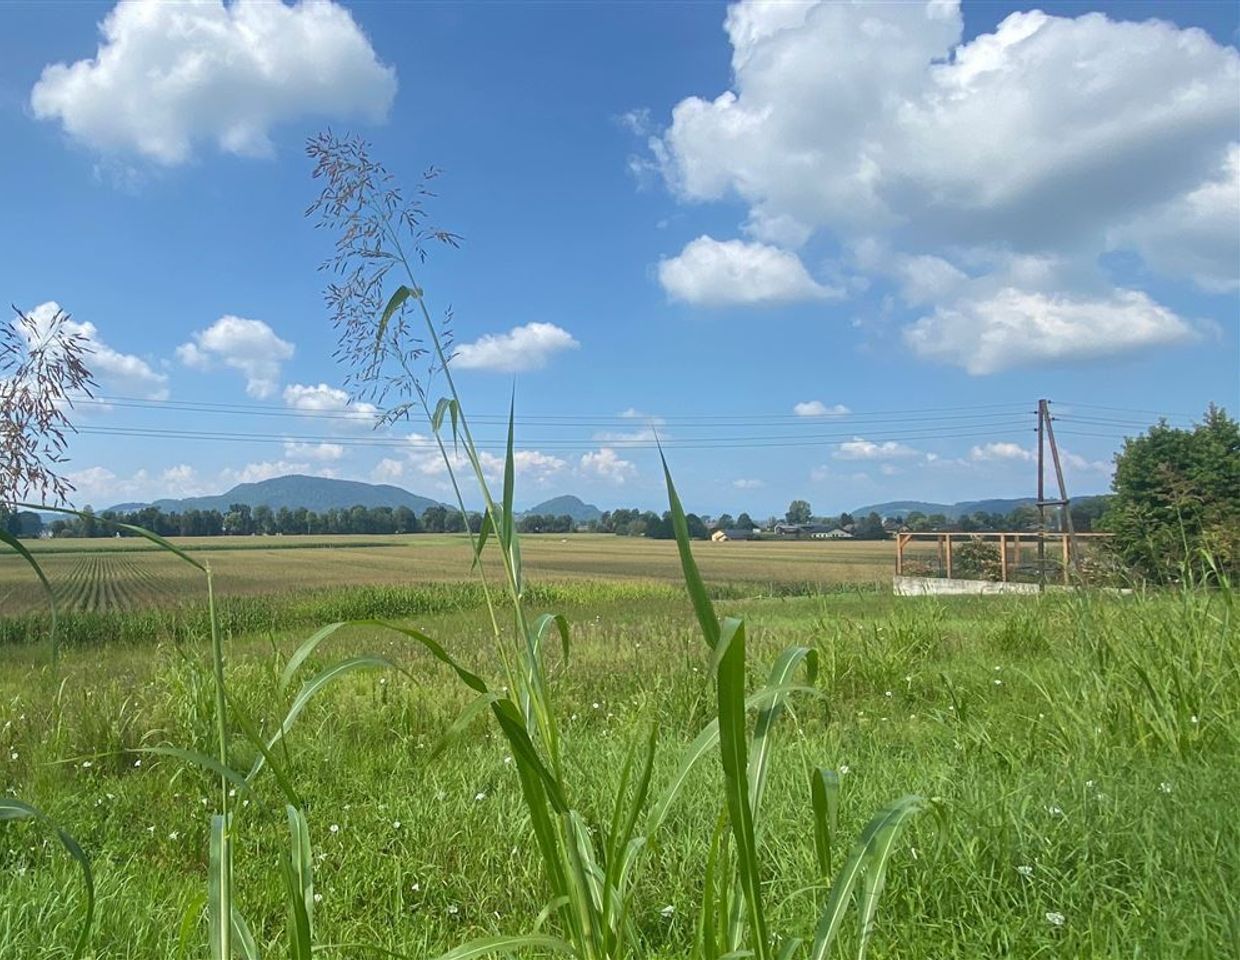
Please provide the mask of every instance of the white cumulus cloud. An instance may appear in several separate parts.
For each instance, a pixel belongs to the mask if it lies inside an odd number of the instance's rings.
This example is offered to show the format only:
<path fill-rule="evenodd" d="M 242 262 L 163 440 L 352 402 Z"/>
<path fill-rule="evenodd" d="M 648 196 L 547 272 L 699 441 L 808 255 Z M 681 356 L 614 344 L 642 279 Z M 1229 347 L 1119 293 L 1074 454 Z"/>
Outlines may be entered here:
<path fill-rule="evenodd" d="M 273 394 L 278 386 L 282 363 L 293 356 L 294 345 L 278 337 L 269 325 L 262 321 L 226 315 L 204 330 L 193 333 L 191 341 L 177 347 L 176 354 L 183 364 L 194 369 L 210 370 L 217 362 L 241 372 L 246 377 L 246 393 L 257 398 L 265 398 Z"/>
<path fill-rule="evenodd" d="M 554 324 L 542 322 L 533 322 L 513 328 L 505 334 L 488 334 L 471 343 L 458 345 L 452 362 L 456 368 L 489 370 L 503 372 L 518 372 L 542 368 L 554 354 L 579 347 L 579 343 L 569 332 Z"/>
<path fill-rule="evenodd" d="M 388 458 L 382 458 L 372 471 L 371 476 L 375 482 L 384 483 L 393 483 L 401 478 L 404 474 L 405 464 L 399 460 Z"/>
<path fill-rule="evenodd" d="M 796 254 L 764 243 L 730 240 L 722 241 L 703 235 L 688 243 L 679 255 L 661 260 L 658 267 L 659 281 L 670 299 L 696 305 L 717 306 L 740 304 L 754 304 L 817 300 L 841 296 L 841 292 L 814 281 Z"/>
<path fill-rule="evenodd" d="M 759 479 L 743 478 L 738 478 L 731 483 L 733 487 L 740 490 L 750 490 L 759 489 L 765 486 L 765 482 Z"/>
<path fill-rule="evenodd" d="M 828 405 L 819 400 L 797 402 L 793 408 L 794 414 L 800 417 L 840 417 L 848 415 L 851 411 L 849 407 L 843 404 Z"/>
<path fill-rule="evenodd" d="M 1034 452 L 1012 442 L 993 442 L 980 445 L 972 446 L 969 456 L 971 460 L 980 462 L 989 461 L 1032 461 L 1035 457 Z"/>
<path fill-rule="evenodd" d="M 46 65 L 29 98 L 35 117 L 59 121 L 70 136 L 102 152 L 132 152 L 163 165 L 180 165 L 192 157 L 196 143 L 210 142 L 223 152 L 245 156 L 271 155 L 271 128 L 305 117 L 382 121 L 397 89 L 395 70 L 381 63 L 361 29 L 346 9 L 333 2 L 298 2 L 292 5 L 268 0 L 208 0 L 192 3 L 118 2 L 100 24 L 101 40 L 93 58 Z"/>
<path fill-rule="evenodd" d="M 857 437 L 852 440 L 840 443 L 833 457 L 843 460 L 878 460 L 915 457 L 920 455 L 917 450 L 895 441 L 876 442 Z"/>
<path fill-rule="evenodd" d="M 146 399 L 163 400 L 169 396 L 168 377 L 154 370 L 148 362 L 140 357 L 115 350 L 103 340 L 96 325 L 90 322 L 81 322 L 70 319 L 63 327 L 65 333 L 81 337 L 87 342 L 90 352 L 85 361 L 100 386 L 107 392 Z M 27 312 L 36 323 L 37 334 L 45 336 L 51 321 L 61 309 L 55 301 L 48 301 Z"/>
<path fill-rule="evenodd" d="M 600 479 L 620 486 L 637 475 L 636 465 L 620 457 L 613 448 L 603 447 L 595 451 L 589 451 L 581 456 L 579 464 L 580 472 L 587 477 Z"/>
<path fill-rule="evenodd" d="M 1036 360 L 1056 362 L 1081 355 L 1099 356 L 1186 339 L 1184 326 L 1145 294 L 1109 289 L 1098 258 L 1109 251 L 1134 252 L 1155 272 L 1192 279 L 1209 290 L 1231 290 L 1240 285 L 1240 155 L 1236 92 L 1240 87 L 1240 53 L 1196 28 L 1182 29 L 1165 20 L 1119 21 L 1097 12 L 1069 19 L 1036 11 L 1010 14 L 994 30 L 965 42 L 963 18 L 956 0 L 892 3 L 746 2 L 729 7 L 725 27 L 733 50 L 731 87 L 712 99 L 690 96 L 674 106 L 668 128 L 650 139 L 651 153 L 671 189 L 685 201 L 739 200 L 749 208 L 745 231 L 751 240 L 777 244 L 775 259 L 818 234 L 848 250 L 875 243 L 885 251 L 880 263 L 857 263 L 863 281 L 878 272 L 897 280 L 906 303 L 967 315 L 968 303 L 1013 288 L 1003 299 L 1099 304 L 1104 315 L 1095 323 L 1082 310 L 1062 325 L 1037 323 Z M 1015 364 L 1031 338 L 1007 327 L 985 323 L 987 359 L 961 363 L 977 373 Z M 911 330 L 910 345 L 932 355 L 940 338 L 925 320 Z M 1042 277 L 1018 283 L 1019 263 L 1055 263 Z M 1140 330 L 1135 336 L 1118 329 L 1113 316 L 1120 308 Z M 805 293 L 807 276 L 791 284 Z"/>
<path fill-rule="evenodd" d="M 282 394 L 285 405 L 294 410 L 312 414 L 330 415 L 332 419 L 355 421 L 364 424 L 373 424 L 378 414 L 377 406 L 364 401 L 351 401 L 349 394 L 344 390 L 324 383 L 314 385 L 290 384 L 285 387 Z"/>
<path fill-rule="evenodd" d="M 990 374 L 1013 367 L 1090 359 L 1190 341 L 1197 335 L 1189 324 L 1139 290 L 1118 290 L 1099 296 L 1050 295 L 1007 287 L 990 296 L 961 299 L 920 319 L 903 331 L 906 344 L 921 357 L 960 366 L 975 375 Z"/>
<path fill-rule="evenodd" d="M 346 449 L 340 444 L 328 442 L 313 443 L 294 441 L 284 441 L 284 453 L 286 457 L 328 462 L 342 459 Z"/>

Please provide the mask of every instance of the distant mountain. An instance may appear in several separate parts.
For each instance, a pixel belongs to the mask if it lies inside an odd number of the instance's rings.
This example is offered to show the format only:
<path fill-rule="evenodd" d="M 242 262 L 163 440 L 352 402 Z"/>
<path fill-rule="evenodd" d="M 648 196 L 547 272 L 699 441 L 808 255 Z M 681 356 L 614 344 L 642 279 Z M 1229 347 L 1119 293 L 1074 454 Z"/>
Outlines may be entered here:
<path fill-rule="evenodd" d="M 232 504 L 245 504 L 251 507 L 265 505 L 274 510 L 303 508 L 320 513 L 334 508 L 346 509 L 359 504 L 367 508 L 406 506 L 419 515 L 428 507 L 438 505 L 437 501 L 413 494 L 397 486 L 301 475 L 288 475 L 258 482 L 241 484 L 220 495 L 158 500 L 151 504 L 137 503 L 119 504 L 108 509 L 120 512 L 128 512 L 152 505 L 167 513 L 191 510 L 215 510 L 225 513 Z"/>
<path fill-rule="evenodd" d="M 565 515 L 571 516 L 575 523 L 584 523 L 601 518 L 602 512 L 597 506 L 585 503 L 576 496 L 566 495 L 552 498 L 536 505 L 525 511 L 526 514 L 558 517 Z"/>
<path fill-rule="evenodd" d="M 935 514 L 942 514 L 948 519 L 955 519 L 963 515 L 970 515 L 979 511 L 1006 514 L 1021 506 L 1034 506 L 1037 501 L 1033 498 L 1014 498 L 1012 499 L 993 499 L 961 502 L 950 504 L 920 501 L 894 501 L 863 506 L 850 511 L 854 517 L 863 517 L 874 511 L 883 517 L 904 516 L 915 511 L 928 515 Z"/>

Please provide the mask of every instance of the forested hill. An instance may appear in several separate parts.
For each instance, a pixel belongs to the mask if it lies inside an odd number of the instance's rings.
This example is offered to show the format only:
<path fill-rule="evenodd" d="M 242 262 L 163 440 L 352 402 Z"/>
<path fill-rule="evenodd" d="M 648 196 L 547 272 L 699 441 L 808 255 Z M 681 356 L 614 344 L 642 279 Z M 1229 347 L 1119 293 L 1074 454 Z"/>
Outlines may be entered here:
<path fill-rule="evenodd" d="M 273 510 L 302 508 L 320 513 L 333 509 L 346 509 L 359 505 L 369 508 L 406 506 L 420 516 L 429 507 L 438 505 L 437 501 L 414 494 L 392 485 L 301 475 L 289 475 L 251 483 L 239 484 L 221 495 L 157 500 L 150 504 L 140 503 L 119 504 L 106 509 L 119 513 L 130 513 L 147 506 L 154 506 L 165 514 L 182 513 L 192 510 L 227 512 L 232 505 L 239 504 L 251 507 L 267 506 Z"/>

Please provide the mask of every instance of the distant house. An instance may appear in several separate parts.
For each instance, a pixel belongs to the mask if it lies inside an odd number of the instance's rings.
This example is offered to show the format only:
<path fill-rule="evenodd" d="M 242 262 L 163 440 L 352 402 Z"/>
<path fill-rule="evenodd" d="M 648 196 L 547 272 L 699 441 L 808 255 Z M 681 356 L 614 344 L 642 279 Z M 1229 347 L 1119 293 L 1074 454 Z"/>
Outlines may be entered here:
<path fill-rule="evenodd" d="M 804 526 L 800 524 L 779 522 L 774 525 L 774 534 L 781 536 L 799 536 Z"/>
<path fill-rule="evenodd" d="M 853 534 L 839 527 L 828 530 L 811 533 L 811 538 L 819 540 L 837 540 L 854 539 Z"/>
<path fill-rule="evenodd" d="M 752 540 L 756 538 L 756 530 L 744 528 L 717 529 L 711 536 L 711 540 L 715 542 L 721 542 L 743 540 Z"/>

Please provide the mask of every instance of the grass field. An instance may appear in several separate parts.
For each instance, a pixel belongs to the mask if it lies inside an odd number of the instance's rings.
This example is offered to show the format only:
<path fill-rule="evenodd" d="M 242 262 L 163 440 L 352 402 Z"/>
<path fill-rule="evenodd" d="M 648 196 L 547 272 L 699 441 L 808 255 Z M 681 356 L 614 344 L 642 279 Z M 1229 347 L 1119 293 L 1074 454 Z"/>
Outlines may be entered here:
<path fill-rule="evenodd" d="M 1240 843 L 1235 812 L 1240 789 L 1240 645 L 1229 593 L 1103 597 L 898 599 L 876 592 L 751 599 L 740 593 L 721 607 L 749 615 L 753 676 L 790 642 L 819 651 L 823 700 L 802 703 L 772 775 L 761 855 L 775 929 L 806 935 L 824 898 L 807 821 L 809 769 L 823 763 L 842 772 L 841 834 L 851 838 L 876 807 L 910 790 L 932 798 L 935 812 L 914 824 L 895 854 L 870 955 L 877 958 L 1235 957 L 1240 943 Z M 370 629 L 355 628 L 322 661 L 362 651 L 384 652 L 411 673 L 354 673 L 308 708 L 288 742 L 290 770 L 307 804 L 315 853 L 317 939 L 329 957 L 375 955 L 331 944 L 365 943 L 413 957 L 432 957 L 476 934 L 529 929 L 545 902 L 533 839 L 504 741 L 484 719 L 433 764 L 429 753 L 467 702 L 460 684 L 436 661 Z M 90 956 L 113 958 L 176 957 L 183 917 L 196 918 L 205 886 L 210 777 L 177 761 L 128 751 L 161 744 L 211 751 L 211 683 L 204 636 L 191 630 L 174 643 L 149 635 L 118 645 L 70 647 L 54 675 L 41 648 L 0 647 L 0 788 L 39 804 L 74 832 L 95 861 L 100 903 Z M 552 674 L 578 806 L 593 823 L 605 821 L 623 751 L 653 721 L 660 727 L 655 784 L 666 782 L 681 750 L 714 714 L 706 658 L 667 545 L 596 538 L 524 539 L 528 566 L 562 585 L 533 596 L 535 606 L 553 603 L 572 620 L 572 663 Z M 715 765 L 697 772 L 639 878 L 636 921 L 648 957 L 688 959 L 711 830 L 721 794 Z M 14 823 L 0 833 L 0 957 L 67 957 L 80 900 L 72 863 L 38 828 Z M 222 579 L 244 591 L 247 578 L 305 586 L 402 574 L 388 554 L 402 551 L 446 576 L 462 544 L 421 537 L 402 546 L 211 552 Z M 236 893 L 266 957 L 284 955 L 279 854 L 283 824 L 265 802 L 241 803 Z M 739 545 L 698 549 L 707 576 L 752 583 L 780 575 L 789 583 L 864 580 L 888 569 L 879 551 L 852 571 L 836 558 L 859 545 Z M 269 731 L 289 705 L 277 674 L 305 630 L 232 631 L 228 676 L 240 704 Z M 463 585 L 442 584 L 413 622 L 450 645 L 469 665 L 493 678 L 485 616 Z M 125 546 L 47 556 L 87 582 L 148 558 Z M 125 605 L 125 588 L 86 588 L 95 606 Z M 202 925 L 188 927 L 191 957 L 208 957 Z M 232 747 L 243 767 L 254 752 L 239 740 Z"/>
<path fill-rule="evenodd" d="M 471 551 L 464 535 L 418 535 L 402 537 L 239 537 L 177 538 L 176 544 L 204 557 L 214 570 L 218 593 L 225 597 L 317 591 L 363 585 L 401 585 L 459 581 L 469 570 Z M 200 590 L 195 572 L 173 556 L 140 538 L 38 541 L 32 544 L 65 610 L 94 612 L 177 605 Z M 894 544 L 887 542 L 741 542 L 716 544 L 696 543 L 695 553 L 706 577 L 714 583 L 749 585 L 755 593 L 771 587 L 829 590 L 844 584 L 880 582 L 889 578 L 894 566 Z M 674 542 L 599 535 L 531 535 L 523 538 L 524 564 L 531 583 L 588 579 L 680 583 L 680 570 Z M 0 553 L 0 616 L 40 611 L 45 604 L 33 574 L 20 557 Z"/>

